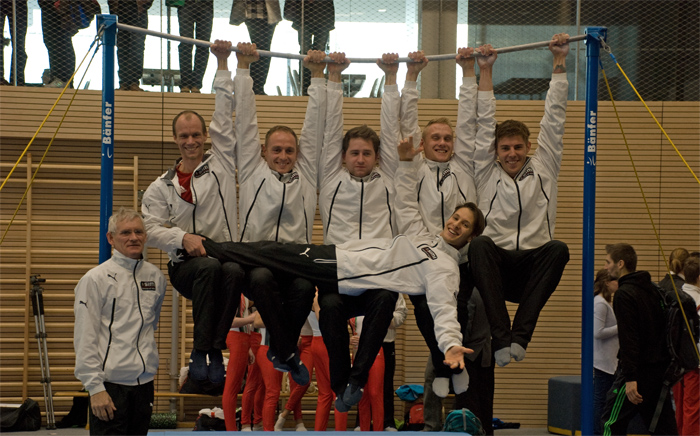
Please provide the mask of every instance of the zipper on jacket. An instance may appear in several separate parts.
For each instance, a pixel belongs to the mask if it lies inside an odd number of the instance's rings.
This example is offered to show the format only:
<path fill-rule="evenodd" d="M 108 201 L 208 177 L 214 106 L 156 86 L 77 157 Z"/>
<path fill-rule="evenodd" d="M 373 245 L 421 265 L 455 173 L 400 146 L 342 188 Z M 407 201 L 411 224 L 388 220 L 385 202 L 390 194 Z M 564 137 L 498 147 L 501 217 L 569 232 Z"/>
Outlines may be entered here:
<path fill-rule="evenodd" d="M 549 212 L 549 203 L 550 201 L 544 189 L 543 182 L 541 177 L 538 173 L 538 177 L 540 182 L 540 187 L 542 192 L 544 196 L 547 201 L 547 214 L 546 212 L 547 220 L 547 225 L 548 233 L 550 240 L 552 240 L 552 236 L 550 223 Z"/>
<path fill-rule="evenodd" d="M 265 179 L 263 179 L 260 185 L 256 191 L 255 195 L 250 207 L 247 212 L 246 215 L 245 221 L 240 237 L 240 242 L 243 242 L 244 234 L 247 227 L 247 223 L 249 219 L 249 217 L 256 202 L 258 195 L 261 190 L 264 183 L 265 183 Z"/>
<path fill-rule="evenodd" d="M 519 241 L 521 229 L 522 206 L 521 201 L 521 197 L 518 183 L 514 180 L 515 185 L 518 196 L 518 200 L 519 210 L 517 224 L 516 246 L 516 250 L 519 250 Z"/>
<path fill-rule="evenodd" d="M 392 211 L 390 203 L 390 197 L 388 189 L 385 185 L 386 198 L 387 204 L 387 208 L 389 215 L 389 227 L 392 235 L 394 234 L 393 230 L 392 217 Z"/>
<path fill-rule="evenodd" d="M 146 370 L 145 362 L 141 353 L 139 345 L 141 332 L 142 332 L 144 324 L 144 319 L 140 299 L 140 291 L 137 278 L 136 277 L 136 271 L 140 262 L 140 260 L 135 263 L 132 273 L 132 275 L 136 289 L 137 305 L 141 319 L 141 324 L 136 340 L 136 349 L 139 356 L 141 360 L 143 368 L 142 375 Z M 137 376 L 137 381 L 140 385 L 140 382 Z"/>
<path fill-rule="evenodd" d="M 334 192 L 331 203 L 329 208 L 328 221 L 326 225 L 326 235 L 328 234 L 330 226 L 332 219 L 332 213 L 336 197 L 339 191 L 342 181 L 340 181 L 337 186 L 335 191 Z"/>
<path fill-rule="evenodd" d="M 361 180 L 361 193 L 360 200 L 359 221 L 359 239 L 362 239 L 362 224 L 363 212 L 364 192 L 364 180 Z"/>
<path fill-rule="evenodd" d="M 191 187 L 191 191 L 193 195 L 193 204 L 194 208 L 192 214 L 192 226 L 193 230 L 192 232 L 193 234 L 197 234 L 196 221 L 196 213 L 197 207 L 196 196 L 197 198 L 196 191 L 194 185 L 194 183 L 190 182 Z"/>
<path fill-rule="evenodd" d="M 438 166 L 436 169 L 436 188 L 439 193 L 440 191 L 441 199 L 441 212 L 440 210 L 441 216 L 442 228 L 446 227 L 445 226 L 444 201 L 444 194 L 440 189 L 441 184 L 440 181 L 440 170 Z"/>
<path fill-rule="evenodd" d="M 286 184 L 283 184 L 283 189 L 282 198 L 280 206 L 280 209 L 278 217 L 276 232 L 275 238 L 275 242 L 278 242 L 279 232 L 280 227 L 281 223 L 281 220 L 284 208 L 284 204 L 286 195 Z"/>
<path fill-rule="evenodd" d="M 109 353 L 111 345 L 112 337 L 112 327 L 114 322 L 114 318 L 116 305 L 116 298 L 113 298 L 111 315 L 109 324 L 108 329 L 109 334 L 107 347 L 106 350 L 102 365 L 102 369 L 104 372 L 104 370 Z"/>
<path fill-rule="evenodd" d="M 496 197 L 497 199 L 498 188 L 498 184 L 500 184 L 501 180 L 499 179 L 496 184 L 496 188 L 493 196 L 489 204 L 489 207 L 488 211 L 485 216 L 485 228 L 488 224 L 488 217 L 493 209 L 493 202 L 494 204 Z"/>
<path fill-rule="evenodd" d="M 227 212 L 224 201 L 223 195 L 221 191 L 221 185 L 219 180 L 214 171 L 210 172 L 214 177 L 217 183 L 217 191 L 219 195 L 221 202 L 224 216 L 226 224 L 229 234 L 229 240 L 233 241 L 230 224 L 228 219 Z"/>

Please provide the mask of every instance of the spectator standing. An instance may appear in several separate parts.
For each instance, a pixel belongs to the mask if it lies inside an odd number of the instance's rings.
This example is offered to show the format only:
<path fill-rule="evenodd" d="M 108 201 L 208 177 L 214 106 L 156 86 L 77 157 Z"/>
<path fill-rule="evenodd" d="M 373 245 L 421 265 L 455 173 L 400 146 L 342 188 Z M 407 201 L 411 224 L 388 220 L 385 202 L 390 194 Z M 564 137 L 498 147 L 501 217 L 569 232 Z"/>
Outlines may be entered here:
<path fill-rule="evenodd" d="M 213 22 L 213 0 L 185 0 L 183 5 L 178 8 L 178 19 L 180 36 L 206 41 L 210 40 Z M 195 47 L 191 44 L 181 42 L 178 47 L 181 83 L 180 87 L 181 93 L 200 93 L 201 88 L 209 57 L 209 52 L 207 48 L 200 46 Z M 194 48 L 194 63 L 192 54 Z"/>
<path fill-rule="evenodd" d="M 120 84 L 119 90 L 130 91 L 143 91 L 139 85 L 143 72 L 145 41 L 146 35 L 128 31 L 118 30 L 117 35 L 117 57 L 119 68 L 118 73 Z M 154 0 L 108 0 L 110 13 L 118 16 L 119 23 L 147 29 L 148 25 L 148 11 Z"/>
<path fill-rule="evenodd" d="M 262 50 L 270 50 L 271 44 L 276 26 L 282 19 L 279 0 L 234 0 L 230 18 L 230 24 L 237 26 L 245 22 L 252 43 L 256 44 L 257 49 Z M 257 95 L 266 95 L 264 89 L 269 71 L 270 61 L 270 57 L 262 57 L 261 59 L 250 66 L 250 75 L 253 80 L 253 92 Z"/>
<path fill-rule="evenodd" d="M 3 44 L 0 44 L 0 85 L 9 85 L 24 86 L 25 82 L 24 73 L 27 57 L 25 49 L 25 41 L 27 26 L 27 0 L 0 0 L 0 40 Z M 4 27 L 5 17 L 8 20 L 11 37 L 13 55 L 9 83 L 4 77 Z M 15 79 L 15 57 L 16 59 L 16 71 L 17 75 Z"/>
<path fill-rule="evenodd" d="M 617 365 L 617 354 L 619 350 L 619 345 L 617 323 L 612 306 L 613 295 L 617 288 L 617 281 L 611 279 L 606 269 L 600 269 L 596 275 L 594 286 L 594 410 L 594 434 L 602 435 L 603 429 L 601 421 L 607 393 L 614 382 Z"/>

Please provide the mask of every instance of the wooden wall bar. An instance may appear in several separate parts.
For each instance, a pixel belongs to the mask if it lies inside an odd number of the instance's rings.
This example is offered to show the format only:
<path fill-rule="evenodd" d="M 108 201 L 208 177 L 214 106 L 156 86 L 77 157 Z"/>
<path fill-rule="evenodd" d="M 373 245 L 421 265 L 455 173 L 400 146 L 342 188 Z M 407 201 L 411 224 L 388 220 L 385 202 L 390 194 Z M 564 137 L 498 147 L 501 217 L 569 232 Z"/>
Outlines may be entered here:
<path fill-rule="evenodd" d="M 73 288 L 82 274 L 97 263 L 100 143 L 100 92 L 80 91 L 33 187 L 30 214 L 26 201 L 0 250 L 0 402 L 20 402 L 25 395 L 41 400 L 40 374 L 32 321 L 27 313 L 28 274 L 41 274 L 44 279 L 48 341 L 54 390 L 77 390 L 80 386 L 73 376 L 72 315 Z M 639 268 L 649 270 L 656 281 L 664 275 L 664 257 L 677 246 L 700 250 L 700 187 L 640 103 L 618 102 L 626 135 L 655 226 L 660 234 L 664 255 L 660 251 L 612 108 L 609 102 L 601 102 L 599 113 L 596 218 L 596 269 L 602 267 L 606 243 L 625 241 L 634 245 L 640 257 Z M 563 163 L 560 177 L 556 237 L 570 245 L 571 259 L 558 288 L 543 311 L 525 360 L 496 370 L 495 415 L 505 421 L 521 423 L 525 427 L 546 427 L 548 378 L 580 373 L 581 261 L 584 112 L 583 102 L 569 102 Z M 119 167 L 133 166 L 133 157 L 138 156 L 138 190 L 145 190 L 179 155 L 172 141 L 171 118 L 182 109 L 195 109 L 209 121 L 213 109 L 214 95 L 115 92 L 115 164 Z M 0 176 L 4 179 L 60 93 L 51 89 L 0 87 Z M 696 102 L 650 102 L 650 106 L 694 172 L 700 174 L 700 105 Z M 397 384 L 422 382 L 427 352 L 412 314 L 397 337 Z M 257 97 L 260 126 L 263 132 L 274 124 L 286 124 L 300 132 L 307 100 L 302 97 L 263 97 Z M 518 118 L 528 123 L 535 147 L 543 101 L 499 101 L 497 119 Z M 27 169 L 19 168 L 0 193 L 0 226 L 3 233 L 26 187 Z M 364 123 L 378 130 L 379 99 L 345 99 L 345 125 L 351 127 Z M 171 299 L 167 297 L 158 332 L 161 360 L 157 390 L 169 390 Z M 34 165 L 39 161 L 66 107 L 63 98 L 30 149 Z M 424 100 L 420 102 L 420 124 L 439 115 L 456 120 L 457 101 Z M 115 207 L 133 205 L 133 174 L 115 172 Z M 218 404 L 219 399 L 187 400 L 186 419 L 194 420 L 193 411 Z M 188 323 L 179 331 L 186 333 L 184 351 L 191 347 L 192 320 L 189 306 L 180 306 Z M 167 256 L 150 248 L 148 258 L 165 270 Z M 56 401 L 58 419 L 70 409 L 70 399 Z M 320 222 L 317 215 L 314 242 L 321 242 Z M 157 412 L 168 411 L 168 401 L 158 400 Z M 180 356 L 178 366 L 184 365 L 186 356 Z M 79 165 L 64 170 L 60 165 Z"/>

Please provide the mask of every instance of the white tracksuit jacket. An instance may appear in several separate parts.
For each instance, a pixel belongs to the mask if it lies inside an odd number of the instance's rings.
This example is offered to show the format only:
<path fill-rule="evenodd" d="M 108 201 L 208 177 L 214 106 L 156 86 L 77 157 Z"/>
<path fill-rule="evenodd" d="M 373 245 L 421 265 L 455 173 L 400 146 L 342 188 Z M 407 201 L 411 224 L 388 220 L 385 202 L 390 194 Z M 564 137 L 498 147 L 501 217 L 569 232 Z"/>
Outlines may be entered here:
<path fill-rule="evenodd" d="M 75 315 L 74 344 L 76 359 L 74 373 L 91 395 L 105 390 L 104 382 L 134 386 L 152 381 L 158 368 L 158 351 L 154 336 L 166 290 L 166 279 L 157 267 L 145 261 L 131 259 L 115 250 L 112 258 L 87 272 L 81 279 L 75 289 L 74 311 Z"/>
<path fill-rule="evenodd" d="M 343 165 L 342 158 L 343 128 L 343 116 L 342 112 L 343 96 L 341 83 L 328 82 L 325 130 L 319 170 L 319 202 L 324 232 L 324 243 L 329 244 L 337 244 L 353 239 L 390 238 L 397 234 L 394 201 L 394 176 L 398 163 L 397 149 L 399 134 L 398 118 L 400 101 L 397 85 L 386 85 L 382 99 L 379 165 L 368 175 L 360 179 L 351 175 Z"/>
<path fill-rule="evenodd" d="M 402 165 L 411 167 L 412 163 L 400 162 L 396 180 L 396 208 L 402 212 L 397 215 L 399 228 L 405 229 L 405 235 L 399 235 L 392 239 L 354 240 L 336 246 L 338 285 L 340 293 L 351 295 L 361 294 L 364 290 L 381 288 L 411 295 L 425 295 L 435 324 L 435 333 L 440 350 L 444 352 L 453 346 L 461 346 L 462 336 L 458 320 L 456 295 L 459 289 L 459 251 L 445 242 L 441 236 L 435 236 L 428 231 L 418 210 L 412 190 L 416 182 L 416 172 L 401 171 Z"/>
<path fill-rule="evenodd" d="M 474 77 L 464 78 L 460 90 L 457 125 L 455 131 L 454 154 L 448 162 L 442 163 L 431 161 L 419 156 L 414 161 L 419 175 L 417 184 L 412 189 L 416 196 L 420 212 L 430 232 L 436 234 L 442 231 L 445 223 L 452 214 L 457 205 L 467 202 L 476 202 L 477 197 L 473 177 L 473 156 L 476 132 L 476 107 L 477 83 Z M 418 93 L 415 82 L 406 82 L 401 98 L 401 134 L 405 138 L 413 135 L 415 147 L 419 145 L 421 137 L 421 131 L 418 121 Z"/>
<path fill-rule="evenodd" d="M 240 220 L 241 224 L 239 241 L 243 242 L 260 241 L 274 241 L 292 243 L 310 243 L 312 234 L 317 198 L 317 157 L 322 139 L 325 114 L 325 79 L 313 78 L 308 90 L 309 98 L 306 115 L 299 142 L 298 158 L 295 167 L 287 174 L 280 174 L 270 169 L 267 163 L 261 155 L 260 141 L 257 136 L 249 142 L 239 142 L 237 146 Z M 252 80 L 248 69 L 237 69 L 236 80 L 241 82 L 241 90 L 236 86 L 237 98 L 237 121 L 239 116 L 244 118 L 257 133 L 258 127 L 254 95 L 252 89 Z"/>
<path fill-rule="evenodd" d="M 236 117 L 235 131 L 232 115 L 236 102 L 232 93 L 234 86 L 229 71 L 217 71 L 214 87 L 216 91 L 215 109 L 209 128 L 212 146 L 194 172 L 191 181 L 192 203 L 182 199 L 176 168 L 180 160 L 179 158 L 173 167 L 152 183 L 145 192 L 142 202 L 142 211 L 148 235 L 147 244 L 158 248 L 168 253 L 173 262 L 180 261 L 175 251 L 183 248 L 182 239 L 186 233 L 194 233 L 204 235 L 218 242 L 236 241 L 238 237 L 234 147 L 237 141 L 250 141 L 252 137 L 257 139 L 257 132 Z"/>
<path fill-rule="evenodd" d="M 484 141 L 478 137 L 475 154 L 475 178 L 479 195 L 479 206 L 486 218 L 486 226 L 484 234 L 492 239 L 497 246 L 509 250 L 533 249 L 541 246 L 553 239 L 556 217 L 557 195 L 557 181 L 561 165 L 568 90 L 568 81 L 565 73 L 553 74 L 545 104 L 545 112 L 540 124 L 540 132 L 537 140 L 538 146 L 532 157 L 528 158 L 525 164 L 515 178 L 511 178 L 502 168 L 497 161 L 493 146 L 494 138 Z M 495 99 L 492 92 L 480 92 L 478 105 L 479 117 L 479 131 L 495 132 Z"/>

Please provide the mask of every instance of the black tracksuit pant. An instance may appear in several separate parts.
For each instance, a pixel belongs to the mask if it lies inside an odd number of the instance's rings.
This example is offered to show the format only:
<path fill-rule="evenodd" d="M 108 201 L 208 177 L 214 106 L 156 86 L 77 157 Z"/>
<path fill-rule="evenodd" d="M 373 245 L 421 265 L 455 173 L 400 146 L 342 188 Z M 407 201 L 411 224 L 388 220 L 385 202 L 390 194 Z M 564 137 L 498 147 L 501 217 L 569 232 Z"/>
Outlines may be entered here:
<path fill-rule="evenodd" d="M 562 242 L 554 240 L 534 249 L 526 250 L 506 250 L 496 246 L 490 238 L 482 235 L 471 241 L 468 251 L 474 282 L 483 299 L 491 329 L 495 351 L 516 343 L 527 349 L 535 328 L 540 312 L 558 285 L 569 258 L 568 247 Z M 519 304 L 511 329 L 509 315 L 505 303 L 505 300 Z"/>

